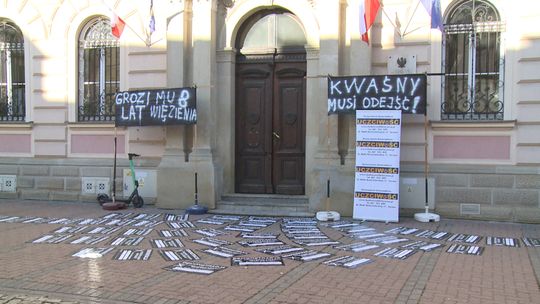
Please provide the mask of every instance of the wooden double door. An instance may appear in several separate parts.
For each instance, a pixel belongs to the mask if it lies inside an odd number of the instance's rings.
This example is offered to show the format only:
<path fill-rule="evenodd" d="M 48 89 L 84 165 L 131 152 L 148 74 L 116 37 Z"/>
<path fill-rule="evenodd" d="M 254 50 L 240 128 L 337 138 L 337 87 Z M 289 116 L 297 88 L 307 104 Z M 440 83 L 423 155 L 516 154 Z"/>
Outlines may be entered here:
<path fill-rule="evenodd" d="M 282 60 L 274 54 L 271 58 L 258 62 L 237 60 L 236 71 L 236 102 L 235 185 L 237 193 L 279 194 L 300 195 L 305 193 L 305 124 L 306 102 L 305 85 L 306 63 L 302 56 L 281 56 Z M 293 60 L 298 57 L 304 60 Z"/>

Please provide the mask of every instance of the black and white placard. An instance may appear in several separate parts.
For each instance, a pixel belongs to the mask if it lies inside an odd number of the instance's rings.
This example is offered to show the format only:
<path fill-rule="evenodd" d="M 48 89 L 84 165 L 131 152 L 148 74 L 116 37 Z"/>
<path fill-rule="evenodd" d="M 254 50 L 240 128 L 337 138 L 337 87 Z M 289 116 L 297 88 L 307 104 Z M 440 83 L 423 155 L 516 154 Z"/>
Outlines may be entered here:
<path fill-rule="evenodd" d="M 421 230 L 415 234 L 415 236 L 424 238 L 428 238 L 438 240 L 443 240 L 449 237 L 451 233 L 438 231 L 428 230 Z"/>
<path fill-rule="evenodd" d="M 228 222 L 223 220 L 218 220 L 210 218 L 204 218 L 196 221 L 198 223 L 203 224 L 218 225 L 222 225 Z"/>
<path fill-rule="evenodd" d="M 212 247 L 217 247 L 224 246 L 232 244 L 231 243 L 225 240 L 215 239 L 217 238 L 204 237 L 206 238 L 196 239 L 192 240 L 192 242 L 207 246 Z"/>
<path fill-rule="evenodd" d="M 516 247 L 520 247 L 518 238 L 504 237 L 495 237 L 489 236 L 487 237 L 486 238 L 486 245 L 491 246 L 497 246 Z"/>
<path fill-rule="evenodd" d="M 166 223 L 169 227 L 173 229 L 190 228 L 195 228 L 195 226 L 192 222 L 188 221 L 180 221 L 176 222 L 166 222 Z"/>
<path fill-rule="evenodd" d="M 358 232 L 348 233 L 346 236 L 350 238 L 359 239 L 367 239 L 385 236 L 386 234 L 378 232 L 379 231 L 373 230 L 367 230 L 369 231 Z"/>
<path fill-rule="evenodd" d="M 171 239 L 154 239 L 150 240 L 151 246 L 155 248 L 175 248 L 184 247 L 184 245 L 180 239 L 173 238 Z"/>
<path fill-rule="evenodd" d="M 152 254 L 152 249 L 122 249 L 117 251 L 113 257 L 113 260 L 118 260 L 122 261 L 133 260 L 145 261 L 149 260 Z"/>
<path fill-rule="evenodd" d="M 187 221 L 189 218 L 189 214 L 187 213 L 177 215 L 179 214 L 177 214 L 167 213 L 163 215 L 163 221 Z"/>
<path fill-rule="evenodd" d="M 203 249 L 202 251 L 208 254 L 224 258 L 230 258 L 234 256 L 244 255 L 248 253 L 240 250 L 239 250 L 226 247 L 215 247 L 211 248 Z"/>
<path fill-rule="evenodd" d="M 418 231 L 420 229 L 416 228 L 398 227 L 385 231 L 387 233 L 397 234 L 406 235 L 410 235 Z"/>
<path fill-rule="evenodd" d="M 271 239 L 249 239 L 238 241 L 238 245 L 239 244 L 246 247 L 251 247 L 270 246 L 283 245 L 284 243 L 278 239 L 273 238 Z"/>
<path fill-rule="evenodd" d="M 525 245 L 525 246 L 530 247 L 540 247 L 540 239 L 536 238 L 533 238 L 523 237 L 522 240 Z"/>
<path fill-rule="evenodd" d="M 106 235 L 84 235 L 70 241 L 70 244 L 80 244 L 93 245 L 98 244 L 103 241 L 107 240 L 110 236 Z"/>
<path fill-rule="evenodd" d="M 341 220 L 343 221 L 329 222 L 325 223 L 321 223 L 321 226 L 329 227 L 335 229 L 349 229 L 355 227 L 357 227 L 361 225 L 361 223 L 357 222 L 347 221 Z"/>
<path fill-rule="evenodd" d="M 111 241 L 110 245 L 115 246 L 136 246 L 140 244 L 143 241 L 144 237 L 117 237 L 117 238 Z"/>
<path fill-rule="evenodd" d="M 226 266 L 206 264 L 199 263 L 195 262 L 186 261 L 184 262 L 180 262 L 174 265 L 169 266 L 162 268 L 169 271 L 179 272 L 208 275 L 212 274 L 216 272 L 227 268 Z"/>
<path fill-rule="evenodd" d="M 112 234 L 121 229 L 121 227 L 106 227 L 100 226 L 98 227 L 92 228 L 88 231 L 85 233 L 90 234 L 103 234 L 108 235 Z"/>
<path fill-rule="evenodd" d="M 185 249 L 171 250 L 160 250 L 158 251 L 161 256 L 167 261 L 171 261 L 190 260 L 199 260 L 200 258 L 194 251 L 190 249 L 184 248 Z"/>
<path fill-rule="evenodd" d="M 231 265 L 234 266 L 280 266 L 284 265 L 283 260 L 281 257 L 232 257 L 231 260 Z"/>
<path fill-rule="evenodd" d="M 356 161 L 353 218 L 357 219 L 390 222 L 397 222 L 399 218 L 399 183 L 400 161 L 401 111 L 391 110 L 372 111 L 362 110 L 357 112 L 356 119 Z"/>
<path fill-rule="evenodd" d="M 174 237 L 186 237 L 188 236 L 187 232 L 183 229 L 175 229 L 171 230 L 167 229 L 162 229 L 164 230 L 159 230 L 158 233 L 161 237 L 169 238 Z"/>
<path fill-rule="evenodd" d="M 201 235 L 208 237 L 214 237 L 222 235 L 226 235 L 230 233 L 224 231 L 210 228 L 201 228 L 203 229 L 198 229 L 193 232 L 195 232 Z"/>
<path fill-rule="evenodd" d="M 51 244 L 58 244 L 63 242 L 69 239 L 74 235 L 72 234 L 50 234 L 48 235 L 44 235 L 34 240 L 30 241 L 32 243 L 38 244 L 42 243 Z"/>
<path fill-rule="evenodd" d="M 266 248 L 256 249 L 256 251 L 268 254 L 274 255 L 278 255 L 287 254 L 295 252 L 305 251 L 306 250 L 302 247 L 293 246 L 287 245 L 282 245 L 284 246 L 279 246 L 268 248 Z"/>
<path fill-rule="evenodd" d="M 411 256 L 417 252 L 417 250 L 413 249 L 406 249 L 390 248 L 386 248 L 374 254 L 375 256 L 387 258 L 401 259 L 402 260 L 406 259 Z"/>
<path fill-rule="evenodd" d="M 140 213 L 133 216 L 133 219 L 138 220 L 155 220 L 162 217 L 162 215 L 161 213 L 151 214 L 144 213 Z"/>
<path fill-rule="evenodd" d="M 196 97 L 196 88 L 185 87 L 187 88 L 178 88 L 151 90 L 128 91 L 118 92 L 115 96 L 115 118 L 116 126 L 147 126 L 170 125 L 196 124 L 197 120 Z"/>
<path fill-rule="evenodd" d="M 232 222 L 241 220 L 243 218 L 242 216 L 228 215 L 221 215 L 217 214 L 208 218 L 208 219 L 219 220 L 228 222 Z"/>
<path fill-rule="evenodd" d="M 322 246 L 335 245 L 340 244 L 340 242 L 331 240 L 326 238 L 327 239 L 318 239 L 298 240 L 294 240 L 294 242 L 301 245 L 310 247 L 317 246 Z"/>
<path fill-rule="evenodd" d="M 303 250 L 305 251 L 296 252 L 285 254 L 282 255 L 283 258 L 288 258 L 294 260 L 305 262 L 313 261 L 316 260 L 329 257 L 333 255 L 330 253 L 320 251 L 312 250 Z"/>
<path fill-rule="evenodd" d="M 351 269 L 359 267 L 359 266 L 368 264 L 372 262 L 373 260 L 366 258 L 361 258 L 350 256 L 342 256 L 335 258 L 326 261 L 322 263 L 329 266 L 334 266 L 347 268 Z"/>
<path fill-rule="evenodd" d="M 425 74 L 410 74 L 408 75 L 354 76 L 334 77 L 328 77 L 328 114 L 345 113 L 354 113 L 355 110 L 395 110 L 409 114 L 424 114 L 426 111 L 426 88 L 427 78 Z"/>
<path fill-rule="evenodd" d="M 52 231 L 51 233 L 67 234 L 76 233 L 81 233 L 87 229 L 89 227 L 87 226 L 63 226 Z"/>
<path fill-rule="evenodd" d="M 434 250 L 440 248 L 444 247 L 444 245 L 436 243 L 432 243 L 424 241 L 416 241 L 411 243 L 405 244 L 400 246 L 400 248 L 405 249 L 416 249 L 421 250 L 426 252 Z"/>
<path fill-rule="evenodd" d="M 270 225 L 280 220 L 279 218 L 273 217 L 254 216 L 253 216 L 249 216 L 251 217 L 248 217 L 248 221 L 262 222 L 266 223 Z"/>
<path fill-rule="evenodd" d="M 259 229 L 260 228 L 244 226 L 236 225 L 229 225 L 223 228 L 225 230 L 232 231 L 249 232 L 253 232 Z"/>
<path fill-rule="evenodd" d="M 30 223 L 37 224 L 45 223 L 49 221 L 51 219 L 39 217 L 33 217 L 25 220 L 21 221 L 21 223 L 30 224 Z"/>
<path fill-rule="evenodd" d="M 163 221 L 145 220 L 138 220 L 140 221 L 134 220 L 135 221 L 131 223 L 131 226 L 138 227 L 143 227 L 152 228 L 157 226 L 161 224 Z"/>
<path fill-rule="evenodd" d="M 21 218 L 17 216 L 6 216 L 0 219 L 0 223 L 3 222 L 9 223 L 13 223 L 19 220 Z"/>
<path fill-rule="evenodd" d="M 76 252 L 71 256 L 75 257 L 84 258 L 88 258 L 93 259 L 100 258 L 108 253 L 114 249 L 114 247 L 103 247 L 99 248 L 84 248 Z"/>
<path fill-rule="evenodd" d="M 49 224 L 60 224 L 65 225 L 73 223 L 73 219 L 65 218 L 56 218 L 54 219 L 50 219 L 46 222 Z"/>
<path fill-rule="evenodd" d="M 363 242 L 358 242 L 354 243 L 343 245 L 334 246 L 333 248 L 335 249 L 347 251 L 357 252 L 361 252 L 379 248 L 379 245 L 372 244 L 368 244 Z"/>
<path fill-rule="evenodd" d="M 246 221 L 241 221 L 237 224 L 240 226 L 244 226 L 258 228 L 263 228 L 268 226 L 272 224 L 267 222 L 261 221 L 254 221 L 248 220 Z"/>
<path fill-rule="evenodd" d="M 237 236 L 246 239 L 276 239 L 278 238 L 280 234 L 278 233 L 256 233 L 242 232 Z"/>
<path fill-rule="evenodd" d="M 140 236 L 145 236 L 149 234 L 153 229 L 151 228 L 138 229 L 134 228 L 129 228 L 131 229 L 127 229 L 122 235 L 127 236 L 133 235 Z"/>
<path fill-rule="evenodd" d="M 475 235 L 463 234 L 457 233 L 459 234 L 453 234 L 453 235 L 449 237 L 447 241 L 451 242 L 455 242 L 473 244 L 477 244 L 482 238 L 481 236 Z"/>
<path fill-rule="evenodd" d="M 374 238 L 367 239 L 368 242 L 378 243 L 387 245 L 392 244 L 405 242 L 410 240 L 406 238 L 400 238 L 395 236 L 389 235 L 385 235 L 387 236 L 382 236 Z"/>
<path fill-rule="evenodd" d="M 473 245 L 453 244 L 448 247 L 448 248 L 446 252 L 451 253 L 461 254 L 474 255 L 480 255 L 484 252 L 484 247 Z"/>

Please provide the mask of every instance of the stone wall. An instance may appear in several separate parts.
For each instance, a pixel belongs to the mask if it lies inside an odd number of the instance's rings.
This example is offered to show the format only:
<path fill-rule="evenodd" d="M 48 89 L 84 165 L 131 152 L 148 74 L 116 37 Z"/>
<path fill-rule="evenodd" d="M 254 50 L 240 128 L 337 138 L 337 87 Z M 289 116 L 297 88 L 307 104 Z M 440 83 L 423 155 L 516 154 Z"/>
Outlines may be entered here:
<path fill-rule="evenodd" d="M 499 166 L 484 166 L 473 165 L 469 166 L 435 166 L 431 168 L 432 174 L 436 180 L 436 209 L 440 214 L 448 217 L 473 218 L 522 222 L 540 222 L 540 178 L 539 169 L 535 167 Z M 463 211 L 462 207 L 479 207 L 478 214 L 469 214 Z M 473 204 L 477 206 L 463 206 L 462 204 Z"/>
<path fill-rule="evenodd" d="M 82 190 L 82 179 L 86 177 L 109 178 L 109 186 L 112 192 L 113 170 L 113 159 L 44 159 L 22 158 L 0 158 L 0 175 L 16 175 L 16 192 L 0 192 L 0 198 L 31 200 L 58 201 L 96 202 L 96 194 L 84 194 Z M 117 163 L 116 178 L 116 192 L 118 196 L 122 196 L 123 178 L 123 169 L 129 168 L 129 163 L 127 159 L 118 159 Z M 136 165 L 136 169 L 156 169 L 159 160 L 139 160 Z M 145 203 L 151 204 L 155 202 L 155 198 L 145 198 Z"/>

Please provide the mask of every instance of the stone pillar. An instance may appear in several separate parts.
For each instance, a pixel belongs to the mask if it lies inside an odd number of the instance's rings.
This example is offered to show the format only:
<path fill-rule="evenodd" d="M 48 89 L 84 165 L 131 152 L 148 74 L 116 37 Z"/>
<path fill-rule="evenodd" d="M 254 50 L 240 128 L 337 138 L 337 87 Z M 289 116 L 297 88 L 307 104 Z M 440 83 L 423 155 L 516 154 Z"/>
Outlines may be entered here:
<path fill-rule="evenodd" d="M 183 209 L 192 205 L 194 201 L 194 193 L 193 174 L 185 162 L 186 156 L 185 135 L 187 127 L 183 126 L 166 126 L 166 146 L 160 163 L 157 172 L 157 196 L 156 206 L 160 208 L 175 209 Z M 182 5 L 176 3 L 170 5 L 171 14 L 168 18 L 167 39 L 167 86 L 171 88 L 189 86 L 185 84 L 189 81 L 189 74 L 185 72 L 189 67 L 189 51 L 191 43 L 190 38 L 190 27 L 189 23 L 191 14 L 191 10 L 187 3 Z"/>
<path fill-rule="evenodd" d="M 192 38 L 192 68 L 193 82 L 197 87 L 197 124 L 195 128 L 193 144 L 193 152 L 190 157 L 189 166 L 198 173 L 199 181 L 199 203 L 213 209 L 217 199 L 219 183 L 217 181 L 222 174 L 214 162 L 213 154 L 216 144 L 217 99 L 215 86 L 217 69 L 216 60 L 216 24 L 217 0 L 199 0 L 193 1 Z"/>
<path fill-rule="evenodd" d="M 236 51 L 230 48 L 226 48 L 217 52 L 217 79 L 216 88 L 219 93 L 219 100 L 216 104 L 218 116 L 216 121 L 217 125 L 216 136 L 217 149 L 218 153 L 214 152 L 214 160 L 223 167 L 223 175 L 221 184 L 224 193 L 234 193 L 234 179 L 235 169 L 234 165 L 235 155 L 235 146 L 234 142 L 235 136 L 235 104 L 234 100 L 235 80 L 235 61 Z"/>
<path fill-rule="evenodd" d="M 308 121 L 308 146 L 312 139 L 316 139 L 314 146 L 316 150 L 313 162 L 307 164 L 309 179 L 308 187 L 306 193 L 309 197 L 311 211 L 325 210 L 326 194 L 326 182 L 329 177 L 333 183 L 338 182 L 334 177 L 339 166 L 338 143 L 338 115 L 327 116 L 327 75 L 339 76 L 340 48 L 340 1 L 317 1 L 316 11 L 320 27 L 320 46 L 318 53 L 308 49 L 308 78 L 307 86 L 308 108 L 307 117 L 315 118 Z M 316 62 L 315 73 L 309 71 Z M 317 54 L 318 60 L 313 59 Z"/>

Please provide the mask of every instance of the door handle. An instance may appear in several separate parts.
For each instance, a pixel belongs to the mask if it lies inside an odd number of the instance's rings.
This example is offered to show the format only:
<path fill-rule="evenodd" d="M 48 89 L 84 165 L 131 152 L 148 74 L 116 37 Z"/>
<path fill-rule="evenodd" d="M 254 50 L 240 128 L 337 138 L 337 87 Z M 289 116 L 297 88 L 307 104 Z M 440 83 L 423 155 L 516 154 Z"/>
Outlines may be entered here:
<path fill-rule="evenodd" d="M 274 131 L 272 134 L 273 134 L 273 135 L 276 139 L 280 139 L 280 138 L 279 134 Z"/>

